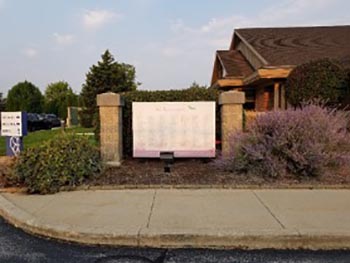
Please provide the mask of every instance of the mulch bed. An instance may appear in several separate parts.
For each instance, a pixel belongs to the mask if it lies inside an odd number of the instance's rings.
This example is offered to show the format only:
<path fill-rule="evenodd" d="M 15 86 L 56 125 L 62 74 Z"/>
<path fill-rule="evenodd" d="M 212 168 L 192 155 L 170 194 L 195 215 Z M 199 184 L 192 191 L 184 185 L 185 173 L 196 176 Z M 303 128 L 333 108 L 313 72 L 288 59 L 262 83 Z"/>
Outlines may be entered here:
<path fill-rule="evenodd" d="M 276 187 L 290 185 L 312 185 L 316 186 L 323 185 L 350 185 L 350 167 L 341 171 L 336 171 L 336 173 L 330 173 L 326 176 L 316 179 L 299 180 L 294 177 L 289 177 L 274 179 L 262 177 L 264 176 L 240 175 L 234 174 L 220 169 L 215 161 L 209 161 L 205 159 L 176 159 L 171 169 L 171 173 L 164 173 L 164 163 L 157 159 L 129 159 L 124 161 L 120 167 L 113 167 L 107 168 L 105 172 L 98 178 L 91 181 L 89 185 L 97 186 L 110 185 L 150 185 L 154 186 L 161 185 L 173 185 L 177 186 L 181 185 L 216 186 L 225 186 L 238 187 L 244 185 Z"/>
<path fill-rule="evenodd" d="M 137 187 L 150 186 L 154 187 L 161 186 L 172 186 L 179 187 L 184 186 L 203 187 L 228 187 L 237 188 L 249 186 L 267 188 L 302 187 L 317 187 L 337 185 L 350 187 L 350 164 L 335 171 L 330 171 L 325 176 L 315 179 L 307 179 L 299 180 L 294 177 L 289 177 L 274 179 L 262 177 L 264 176 L 242 175 L 234 174 L 220 169 L 215 161 L 206 159 L 176 159 L 171 168 L 171 173 L 164 173 L 164 163 L 158 159 L 128 159 L 123 161 L 121 167 L 109 167 L 97 178 L 92 179 L 86 183 L 89 186 L 130 186 Z M 0 157 L 0 188 L 12 186 L 4 178 L 10 173 L 14 163 L 14 159 L 7 157 Z"/>

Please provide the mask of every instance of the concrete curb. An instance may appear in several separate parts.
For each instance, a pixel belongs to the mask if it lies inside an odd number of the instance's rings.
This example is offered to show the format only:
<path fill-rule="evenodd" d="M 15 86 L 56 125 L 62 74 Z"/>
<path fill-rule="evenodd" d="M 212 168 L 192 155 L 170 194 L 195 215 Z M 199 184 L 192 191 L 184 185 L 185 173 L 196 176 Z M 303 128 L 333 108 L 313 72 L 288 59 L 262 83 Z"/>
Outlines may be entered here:
<path fill-rule="evenodd" d="M 276 189 L 280 190 L 287 189 L 289 190 L 294 189 L 300 190 L 301 189 L 316 189 L 318 190 L 323 189 L 325 190 L 350 189 L 350 184 L 338 185 L 309 185 L 305 184 L 301 185 L 277 185 L 273 186 L 265 185 L 197 185 L 193 184 L 171 185 L 148 185 L 142 184 L 140 185 L 108 185 L 96 186 L 84 185 L 76 187 L 73 191 L 88 190 L 120 190 L 153 189 L 215 189 L 226 189 L 249 190 L 255 190 Z M 62 189 L 63 191 L 72 189 L 66 189 L 63 187 Z"/>
<path fill-rule="evenodd" d="M 185 247 L 198 248 L 225 249 L 243 249 L 247 250 L 260 249 L 287 249 L 294 250 L 298 249 L 321 250 L 350 249 L 350 235 L 302 235 L 295 233 L 287 233 L 281 234 L 275 233 L 253 234 L 244 232 L 242 233 L 238 233 L 215 235 L 176 234 L 148 235 L 141 235 L 139 245 L 148 247 L 173 248 L 181 248 Z"/>
<path fill-rule="evenodd" d="M 308 249 L 315 250 L 350 249 L 350 232 L 330 233 L 321 233 L 323 234 L 309 232 L 301 233 L 295 230 L 268 231 L 252 232 L 245 231 L 241 232 L 233 232 L 228 229 L 225 233 L 204 232 L 203 234 L 198 234 L 189 229 L 182 232 L 177 232 L 170 229 L 165 229 L 160 231 L 154 232 L 145 227 L 140 228 L 137 235 L 125 233 L 100 233 L 93 228 L 87 228 L 78 230 L 62 225 L 49 225 L 15 205 L 0 194 L 0 215 L 10 223 L 28 233 L 50 238 L 66 241 L 90 245 L 105 245 L 120 246 L 168 248 L 181 248 L 185 247 L 198 248 L 227 249 L 289 249 Z"/>
<path fill-rule="evenodd" d="M 87 230 L 78 232 L 66 226 L 60 225 L 50 225 L 46 224 L 39 219 L 16 206 L 0 194 L 0 215 L 8 222 L 18 228 L 19 228 L 28 233 L 45 237 L 66 241 L 90 245 L 109 245 L 132 246 L 138 246 L 138 237 L 131 235 L 124 235 L 120 236 L 112 234 L 97 234 L 93 232 L 93 229 L 85 229 Z"/>
<path fill-rule="evenodd" d="M 226 189 L 249 190 L 268 190 L 272 189 L 281 190 L 285 189 L 290 190 L 296 189 L 297 190 L 305 189 L 312 190 L 339 190 L 343 189 L 345 190 L 350 189 L 350 184 L 326 185 L 299 184 L 291 185 L 271 185 L 273 186 L 265 185 L 207 185 L 185 184 L 176 185 L 158 184 L 160 185 L 155 184 L 145 185 L 147 184 L 133 185 L 128 185 L 105 185 L 97 186 L 91 185 L 84 185 L 78 186 L 74 188 L 68 187 L 61 187 L 60 191 L 67 191 L 104 190 L 142 190 L 165 189 L 194 189 L 192 190 L 201 189 Z M 9 187 L 7 188 L 0 188 L 0 193 L 26 193 L 28 188 L 22 187 Z"/>

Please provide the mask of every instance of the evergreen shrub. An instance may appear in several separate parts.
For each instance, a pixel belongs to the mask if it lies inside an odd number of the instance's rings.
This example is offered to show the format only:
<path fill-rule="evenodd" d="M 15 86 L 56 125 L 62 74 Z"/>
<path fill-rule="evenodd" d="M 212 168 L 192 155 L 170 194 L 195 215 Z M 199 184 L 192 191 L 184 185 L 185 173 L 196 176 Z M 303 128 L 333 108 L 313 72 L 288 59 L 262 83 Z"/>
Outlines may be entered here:
<path fill-rule="evenodd" d="M 73 188 L 81 184 L 87 179 L 101 172 L 102 167 L 99 150 L 91 145 L 86 137 L 81 136 L 64 134 L 56 137 L 51 140 L 44 143 L 39 147 L 34 148 L 30 148 L 22 152 L 18 158 L 15 167 L 15 174 L 18 182 L 24 183 L 28 188 L 28 193 L 36 193 L 45 194 L 58 192 L 62 186 Z"/>
<path fill-rule="evenodd" d="M 297 66 L 291 73 L 287 79 L 286 84 L 286 98 L 289 103 L 294 106 L 300 106 L 301 104 L 314 99 L 320 99 L 327 102 L 328 105 L 338 105 L 341 103 L 347 92 L 347 75 L 345 69 L 338 62 L 327 59 L 320 59 Z"/>

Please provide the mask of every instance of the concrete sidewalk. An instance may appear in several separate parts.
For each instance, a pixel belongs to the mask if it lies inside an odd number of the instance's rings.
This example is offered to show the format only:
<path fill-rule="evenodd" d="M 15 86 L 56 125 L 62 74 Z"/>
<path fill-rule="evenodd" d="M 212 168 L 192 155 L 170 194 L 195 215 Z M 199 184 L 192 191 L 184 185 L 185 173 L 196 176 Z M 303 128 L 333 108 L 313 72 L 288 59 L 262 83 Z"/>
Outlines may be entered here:
<path fill-rule="evenodd" d="M 44 196 L 1 193 L 0 198 L 0 213 L 5 219 L 28 232 L 55 238 L 89 244 L 101 244 L 156 247 L 200 247 L 223 248 L 243 248 L 254 249 L 258 248 L 295 249 L 299 248 L 314 249 L 335 249 L 350 248 L 350 190 L 212 190 L 108 190 L 63 192 L 58 194 Z"/>

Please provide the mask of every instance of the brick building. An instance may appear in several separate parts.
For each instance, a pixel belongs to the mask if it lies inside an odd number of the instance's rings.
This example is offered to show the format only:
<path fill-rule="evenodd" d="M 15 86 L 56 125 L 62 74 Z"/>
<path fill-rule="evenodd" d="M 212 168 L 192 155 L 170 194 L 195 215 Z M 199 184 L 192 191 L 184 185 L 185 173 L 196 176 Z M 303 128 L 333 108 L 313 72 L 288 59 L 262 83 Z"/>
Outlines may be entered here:
<path fill-rule="evenodd" d="M 328 27 L 307 27 L 273 28 L 248 28 L 235 30 L 229 50 L 217 50 L 212 77 L 211 86 L 223 90 L 243 90 L 246 94 L 246 101 L 245 108 L 260 111 L 264 111 L 286 107 L 284 82 L 295 66 L 314 60 L 324 58 L 336 59 L 346 66 L 350 66 L 350 26 L 330 26 Z"/>

